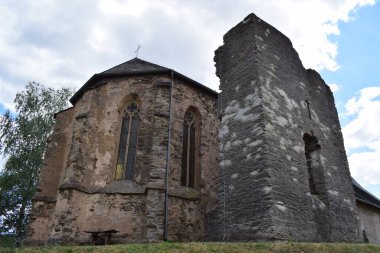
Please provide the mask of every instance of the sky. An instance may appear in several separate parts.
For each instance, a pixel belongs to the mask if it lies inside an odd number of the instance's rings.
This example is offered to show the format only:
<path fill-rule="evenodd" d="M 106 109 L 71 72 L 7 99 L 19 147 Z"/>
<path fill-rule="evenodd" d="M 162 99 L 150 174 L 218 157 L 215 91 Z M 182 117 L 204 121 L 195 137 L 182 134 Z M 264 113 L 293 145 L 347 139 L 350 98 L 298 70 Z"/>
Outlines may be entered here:
<path fill-rule="evenodd" d="M 22 90 L 29 81 L 35 81 L 53 88 L 68 87 L 78 89 L 94 74 L 105 70 L 135 57 L 135 51 L 140 44 L 139 58 L 173 69 L 217 91 L 219 81 L 215 74 L 213 58 L 215 49 L 223 43 L 222 38 L 225 33 L 252 12 L 281 31 L 290 38 L 305 67 L 316 69 L 333 91 L 340 119 L 352 176 L 363 186 L 380 199 L 380 32 L 378 28 L 380 21 L 380 3 L 375 0 L 220 0 L 207 1 L 201 0 L 188 1 L 184 0 L 93 0 L 71 1 L 47 0 L 32 1 L 22 0 L 0 0 L 0 115 L 7 110 L 14 110 L 13 100 L 17 92 Z M 4 162 L 0 160 L 0 169 Z"/>

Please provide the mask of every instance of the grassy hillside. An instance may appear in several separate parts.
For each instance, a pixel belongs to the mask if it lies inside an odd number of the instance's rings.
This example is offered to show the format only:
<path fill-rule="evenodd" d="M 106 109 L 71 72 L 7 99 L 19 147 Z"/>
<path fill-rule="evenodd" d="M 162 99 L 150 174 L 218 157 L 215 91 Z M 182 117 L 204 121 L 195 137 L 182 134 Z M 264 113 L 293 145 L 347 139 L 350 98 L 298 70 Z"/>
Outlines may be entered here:
<path fill-rule="evenodd" d="M 65 246 L 43 247 L 26 247 L 14 249 L 8 248 L 0 248 L 0 253 L 10 252 L 25 253 L 35 253 L 39 252 L 48 253 L 72 253 L 77 252 L 100 253 L 143 252 L 149 253 L 156 252 L 160 253 L 169 252 L 183 252 L 187 253 L 204 252 L 230 253 L 237 252 L 243 252 L 264 253 L 268 252 L 273 253 L 285 253 L 289 252 L 306 253 L 354 253 L 358 252 L 369 253 L 380 253 L 380 245 L 356 244 L 345 244 L 341 243 L 337 244 L 315 243 L 304 243 L 282 242 L 280 243 L 167 243 L 145 244 L 109 245 L 111 246 Z"/>

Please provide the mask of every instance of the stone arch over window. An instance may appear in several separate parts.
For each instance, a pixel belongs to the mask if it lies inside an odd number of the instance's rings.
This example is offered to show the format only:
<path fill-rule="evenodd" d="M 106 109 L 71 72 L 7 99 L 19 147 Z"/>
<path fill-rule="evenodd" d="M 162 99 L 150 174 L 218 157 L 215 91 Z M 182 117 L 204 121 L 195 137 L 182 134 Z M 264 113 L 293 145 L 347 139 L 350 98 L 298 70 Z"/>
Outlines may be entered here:
<path fill-rule="evenodd" d="M 199 156 L 200 136 L 200 116 L 198 111 L 195 107 L 191 107 L 184 113 L 183 124 L 183 130 L 182 153 L 182 158 L 181 181 L 181 185 L 187 187 L 198 188 L 200 176 Z"/>
<path fill-rule="evenodd" d="M 137 100 L 130 100 L 126 105 L 122 111 L 123 116 L 121 124 L 119 144 L 115 173 L 115 180 L 133 180 L 134 176 L 136 156 L 137 143 L 138 139 L 138 133 L 140 122 L 140 105 Z M 137 98 L 137 96 L 132 96 L 133 98 Z"/>
<path fill-rule="evenodd" d="M 309 183 L 310 193 L 316 195 L 321 195 L 326 193 L 325 175 L 324 170 L 321 159 L 321 146 L 318 142 L 318 138 L 314 136 L 306 133 L 302 136 L 305 144 L 305 151 L 306 161 L 309 179 Z"/>

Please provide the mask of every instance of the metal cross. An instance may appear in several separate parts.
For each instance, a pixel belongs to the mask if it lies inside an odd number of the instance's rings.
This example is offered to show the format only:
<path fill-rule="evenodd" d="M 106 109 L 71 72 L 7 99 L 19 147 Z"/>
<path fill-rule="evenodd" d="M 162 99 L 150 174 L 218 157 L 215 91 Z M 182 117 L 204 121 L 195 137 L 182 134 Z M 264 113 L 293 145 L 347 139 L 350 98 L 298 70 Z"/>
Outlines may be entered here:
<path fill-rule="evenodd" d="M 137 59 L 139 51 L 141 49 L 141 45 L 138 45 L 137 49 L 135 50 L 136 56 Z"/>

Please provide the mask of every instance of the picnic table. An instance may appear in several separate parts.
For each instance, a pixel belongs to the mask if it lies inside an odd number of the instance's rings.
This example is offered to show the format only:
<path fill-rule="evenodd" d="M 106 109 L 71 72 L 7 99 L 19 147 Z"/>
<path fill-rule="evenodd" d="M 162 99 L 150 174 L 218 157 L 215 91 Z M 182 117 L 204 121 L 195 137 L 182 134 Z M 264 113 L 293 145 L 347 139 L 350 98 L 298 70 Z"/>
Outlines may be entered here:
<path fill-rule="evenodd" d="M 96 245 L 106 245 L 110 244 L 111 240 L 112 234 L 120 232 L 118 231 L 113 229 L 111 230 L 103 230 L 87 231 L 83 231 L 83 232 L 91 234 L 93 244 Z"/>

